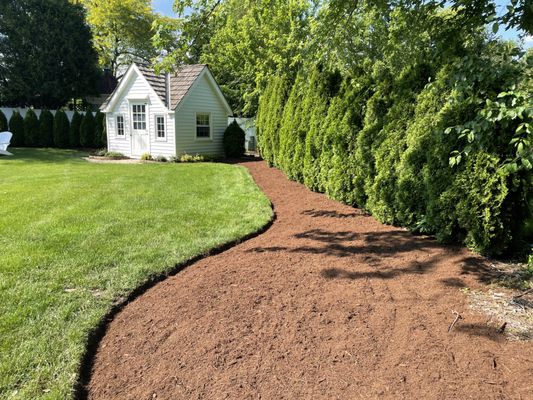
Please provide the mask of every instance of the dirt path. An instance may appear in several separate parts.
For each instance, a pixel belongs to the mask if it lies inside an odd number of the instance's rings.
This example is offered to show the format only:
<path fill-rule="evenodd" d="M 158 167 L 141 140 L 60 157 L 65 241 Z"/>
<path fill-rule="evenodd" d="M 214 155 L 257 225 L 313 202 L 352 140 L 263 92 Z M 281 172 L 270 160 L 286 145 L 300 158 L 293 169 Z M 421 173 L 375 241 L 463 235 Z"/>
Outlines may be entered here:
<path fill-rule="evenodd" d="M 90 399 L 357 399 L 383 398 L 398 399 L 533 399 L 533 343 L 506 342 L 494 329 L 486 326 L 486 317 L 468 311 L 464 296 L 459 290 L 462 286 L 477 287 L 484 278 L 484 260 L 459 247 L 444 247 L 427 238 L 416 237 L 401 229 L 383 225 L 355 209 L 342 205 L 285 178 L 282 173 L 259 162 L 246 163 L 258 184 L 274 203 L 277 219 L 267 232 L 225 252 L 201 261 L 157 285 L 126 306 L 111 323 L 98 349 L 88 390 Z M 453 319 L 452 310 L 458 310 L 464 317 L 451 333 L 446 332 Z"/>

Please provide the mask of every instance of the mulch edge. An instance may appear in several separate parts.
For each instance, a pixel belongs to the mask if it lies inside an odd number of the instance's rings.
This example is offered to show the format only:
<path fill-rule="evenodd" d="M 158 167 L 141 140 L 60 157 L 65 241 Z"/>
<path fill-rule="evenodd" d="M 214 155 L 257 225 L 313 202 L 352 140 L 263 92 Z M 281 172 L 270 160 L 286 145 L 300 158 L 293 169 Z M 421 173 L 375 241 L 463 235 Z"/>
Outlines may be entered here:
<path fill-rule="evenodd" d="M 78 400 L 88 400 L 88 392 L 87 388 L 91 378 L 91 372 L 94 365 L 96 355 L 99 344 L 106 333 L 109 325 L 118 313 L 122 311 L 127 305 L 142 295 L 157 284 L 168 278 L 176 275 L 188 267 L 206 258 L 217 255 L 246 241 L 254 238 L 266 232 L 273 224 L 277 218 L 274 206 L 269 198 L 272 213 L 271 217 L 264 226 L 240 238 L 220 245 L 180 263 L 178 263 L 169 270 L 151 277 L 145 282 L 128 294 L 127 297 L 118 299 L 104 316 L 99 323 L 89 334 L 87 339 L 86 350 L 81 359 L 76 381 L 73 388 L 73 399 Z M 252 176 L 255 185 L 257 184 Z"/>

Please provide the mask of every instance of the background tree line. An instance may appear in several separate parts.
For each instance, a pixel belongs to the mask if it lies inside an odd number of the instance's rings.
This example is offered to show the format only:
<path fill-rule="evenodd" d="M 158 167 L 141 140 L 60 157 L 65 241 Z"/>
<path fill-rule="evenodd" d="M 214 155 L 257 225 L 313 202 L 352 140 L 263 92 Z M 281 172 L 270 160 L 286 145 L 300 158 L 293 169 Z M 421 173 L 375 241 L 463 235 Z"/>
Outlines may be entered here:
<path fill-rule="evenodd" d="M 153 35 L 152 26 L 156 18 L 162 18 L 152 10 L 150 0 L 5 0 L 0 3 L 0 104 L 6 106 L 57 109 L 65 106 L 69 101 L 82 99 L 97 94 L 98 81 L 104 69 L 109 69 L 115 77 L 119 77 L 125 67 L 135 60 L 149 61 L 155 56 L 156 51 L 151 41 Z"/>

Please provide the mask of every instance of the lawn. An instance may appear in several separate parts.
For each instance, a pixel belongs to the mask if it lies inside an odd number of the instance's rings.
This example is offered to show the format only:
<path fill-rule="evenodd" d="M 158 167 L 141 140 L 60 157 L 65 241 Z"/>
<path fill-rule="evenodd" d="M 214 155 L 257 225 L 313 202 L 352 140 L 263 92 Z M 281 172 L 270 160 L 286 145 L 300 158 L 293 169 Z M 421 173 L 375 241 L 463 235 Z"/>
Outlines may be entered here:
<path fill-rule="evenodd" d="M 269 200 L 260 192 L 245 168 L 216 163 L 182 164 L 92 164 L 81 159 L 82 152 L 45 149 L 12 149 L 15 157 L 0 157 L 0 398 L 34 399 L 62 399 L 71 397 L 88 336 L 117 299 L 131 291 L 153 276 L 169 270 L 179 263 L 219 245 L 239 238 L 264 226 L 272 216 Z"/>

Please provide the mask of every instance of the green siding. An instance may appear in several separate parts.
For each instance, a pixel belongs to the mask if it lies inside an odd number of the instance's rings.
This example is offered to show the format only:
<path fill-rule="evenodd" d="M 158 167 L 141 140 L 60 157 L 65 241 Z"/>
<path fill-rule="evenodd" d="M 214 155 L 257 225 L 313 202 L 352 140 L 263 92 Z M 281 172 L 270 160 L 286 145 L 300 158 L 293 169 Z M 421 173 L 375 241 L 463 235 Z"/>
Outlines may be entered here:
<path fill-rule="evenodd" d="M 176 133 L 176 155 L 186 154 L 198 154 L 223 155 L 223 134 L 227 126 L 228 117 L 226 109 L 220 99 L 216 94 L 216 90 L 208 78 L 207 73 L 200 77 L 198 82 L 193 86 L 178 108 L 175 115 Z M 211 139 L 196 139 L 196 113 L 211 113 Z"/>

